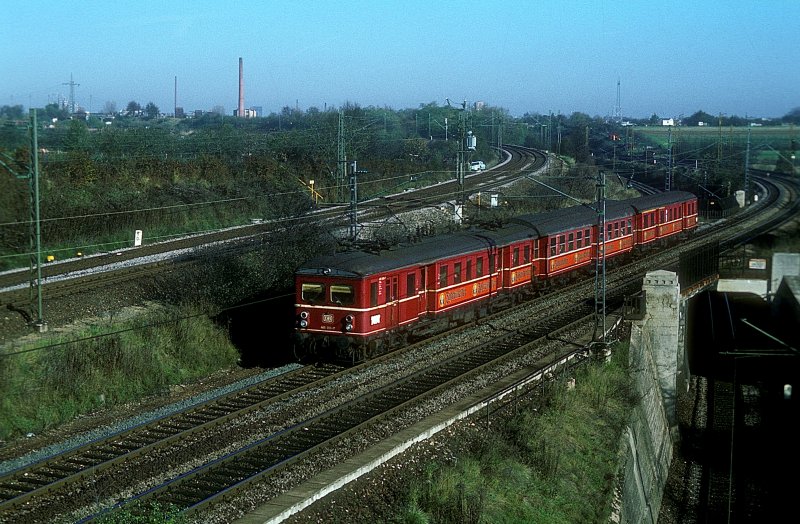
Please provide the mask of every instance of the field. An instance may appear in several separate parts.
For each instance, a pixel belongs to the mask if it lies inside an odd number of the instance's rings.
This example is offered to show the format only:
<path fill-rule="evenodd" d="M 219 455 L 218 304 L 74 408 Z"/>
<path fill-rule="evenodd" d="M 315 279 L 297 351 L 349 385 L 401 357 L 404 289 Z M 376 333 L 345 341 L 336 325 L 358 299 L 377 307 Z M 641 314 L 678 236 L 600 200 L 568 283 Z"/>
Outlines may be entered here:
<path fill-rule="evenodd" d="M 747 149 L 748 135 L 750 142 L 752 168 L 773 170 L 782 158 L 784 162 L 790 163 L 795 162 L 796 169 L 800 160 L 800 129 L 794 126 L 748 127 L 717 126 L 683 127 L 654 126 L 629 128 L 637 144 L 643 143 L 667 149 L 670 137 L 676 151 L 702 152 L 713 156 L 718 154 L 723 157 L 739 155 Z"/>

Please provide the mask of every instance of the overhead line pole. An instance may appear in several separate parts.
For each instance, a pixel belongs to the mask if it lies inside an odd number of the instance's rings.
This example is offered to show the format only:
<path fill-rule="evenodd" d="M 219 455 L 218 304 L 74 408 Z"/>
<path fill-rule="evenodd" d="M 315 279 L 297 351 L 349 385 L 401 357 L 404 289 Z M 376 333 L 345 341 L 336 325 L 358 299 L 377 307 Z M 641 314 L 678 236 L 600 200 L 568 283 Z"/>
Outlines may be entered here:
<path fill-rule="evenodd" d="M 41 244 L 39 178 L 38 147 L 38 127 L 36 109 L 30 108 L 30 130 L 31 144 L 28 170 L 26 174 L 21 174 L 0 158 L 0 165 L 18 179 L 28 179 L 29 185 L 29 258 L 30 262 L 29 285 L 29 311 L 23 313 L 27 321 L 40 332 L 46 332 L 47 324 L 43 318 L 43 311 L 41 285 L 42 281 L 41 270 Z M 0 157 L 4 157 L 13 162 L 12 158 L 0 152 Z"/>
<path fill-rule="evenodd" d="M 31 195 L 32 201 L 31 210 L 35 233 L 31 237 L 31 258 L 30 262 L 31 274 L 29 289 L 29 296 L 33 305 L 35 296 L 35 307 L 36 319 L 34 323 L 40 332 L 46 331 L 46 324 L 43 318 L 42 291 L 41 286 L 42 277 L 41 270 L 41 233 L 40 210 L 39 179 L 38 144 L 38 126 L 36 109 L 30 109 L 31 127 L 31 158 L 29 175 L 32 188 Z M 35 266 L 35 285 L 33 280 L 34 272 Z"/>
<path fill-rule="evenodd" d="M 602 325 L 600 340 L 595 342 L 601 342 L 601 350 L 605 350 L 606 342 L 606 285 L 605 236 L 606 197 L 605 190 L 606 184 L 604 172 L 598 172 L 596 185 L 597 191 L 597 201 L 594 207 L 529 175 L 525 177 L 581 205 L 593 210 L 597 213 L 597 227 L 598 231 L 597 242 L 597 255 L 595 259 L 595 308 L 596 326 L 593 338 L 597 336 L 597 327 Z"/>

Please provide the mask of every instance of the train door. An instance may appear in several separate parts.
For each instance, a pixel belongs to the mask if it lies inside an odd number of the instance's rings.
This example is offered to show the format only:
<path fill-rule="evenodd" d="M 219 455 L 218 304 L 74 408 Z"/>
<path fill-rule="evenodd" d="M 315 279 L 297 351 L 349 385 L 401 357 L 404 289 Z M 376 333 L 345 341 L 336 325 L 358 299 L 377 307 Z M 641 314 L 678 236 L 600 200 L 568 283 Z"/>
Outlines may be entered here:
<path fill-rule="evenodd" d="M 387 320 L 386 327 L 390 329 L 396 326 L 398 322 L 398 284 L 399 280 L 397 275 L 394 275 L 385 279 L 386 290 L 386 310 Z"/>

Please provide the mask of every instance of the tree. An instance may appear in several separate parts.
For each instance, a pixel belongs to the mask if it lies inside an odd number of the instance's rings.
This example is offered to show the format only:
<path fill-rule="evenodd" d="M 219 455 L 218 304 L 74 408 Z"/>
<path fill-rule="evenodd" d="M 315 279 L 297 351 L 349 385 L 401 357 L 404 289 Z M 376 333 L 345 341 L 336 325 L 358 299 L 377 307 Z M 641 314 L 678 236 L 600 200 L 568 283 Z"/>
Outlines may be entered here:
<path fill-rule="evenodd" d="M 715 117 L 699 109 L 697 112 L 683 120 L 683 123 L 688 126 L 695 126 L 699 125 L 699 122 L 703 122 L 707 125 L 715 121 Z"/>
<path fill-rule="evenodd" d="M 41 112 L 39 116 L 39 120 L 53 120 L 51 119 L 65 120 L 69 118 L 69 114 L 66 108 L 61 108 L 57 103 L 52 103 L 45 106 Z"/>
<path fill-rule="evenodd" d="M 800 126 L 800 107 L 795 107 L 784 116 L 782 118 L 783 123 L 792 123 Z"/>
<path fill-rule="evenodd" d="M 147 117 L 151 119 L 159 116 L 160 112 L 159 108 L 151 100 L 146 106 L 144 110 Z"/>
<path fill-rule="evenodd" d="M 103 108 L 104 113 L 109 114 L 114 114 L 118 111 L 117 110 L 116 102 L 112 101 L 106 101 L 104 105 L 104 110 Z"/>
<path fill-rule="evenodd" d="M 25 117 L 22 105 L 16 105 L 12 106 L 4 105 L 0 107 L 0 118 L 17 119 L 21 119 Z"/>
<path fill-rule="evenodd" d="M 142 108 L 140 104 L 138 102 L 134 101 L 130 101 L 127 105 L 126 111 L 128 115 L 134 115 L 138 114 L 141 110 Z"/>

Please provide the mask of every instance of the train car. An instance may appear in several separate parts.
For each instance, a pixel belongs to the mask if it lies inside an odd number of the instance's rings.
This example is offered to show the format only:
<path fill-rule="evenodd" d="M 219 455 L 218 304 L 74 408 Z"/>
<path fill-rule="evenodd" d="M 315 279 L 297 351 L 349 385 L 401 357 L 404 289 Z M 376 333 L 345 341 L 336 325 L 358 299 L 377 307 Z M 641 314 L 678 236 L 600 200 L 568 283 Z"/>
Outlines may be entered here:
<path fill-rule="evenodd" d="M 635 228 L 637 232 L 635 241 L 636 245 L 643 246 L 693 228 L 697 225 L 697 197 L 691 193 L 680 191 L 671 191 L 628 200 L 636 211 L 636 221 Z"/>
<path fill-rule="evenodd" d="M 333 353 L 339 358 L 362 360 L 382 351 L 387 346 L 400 345 L 410 336 L 424 336 L 439 332 L 457 323 L 470 321 L 483 315 L 496 305 L 505 305 L 523 294 L 573 275 L 576 270 L 592 265 L 604 251 L 606 258 L 630 252 L 638 246 L 652 244 L 697 227 L 697 200 L 693 194 L 682 192 L 673 192 L 620 201 L 606 201 L 604 231 L 599 231 L 597 212 L 589 207 L 578 206 L 514 218 L 508 225 L 496 230 L 463 232 L 441 236 L 379 252 L 349 252 L 319 257 L 305 264 L 296 271 L 296 318 L 295 347 L 302 353 Z"/>

